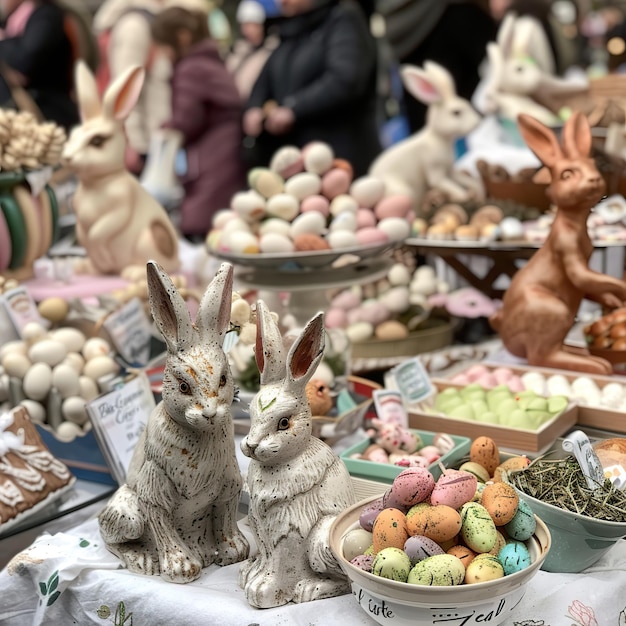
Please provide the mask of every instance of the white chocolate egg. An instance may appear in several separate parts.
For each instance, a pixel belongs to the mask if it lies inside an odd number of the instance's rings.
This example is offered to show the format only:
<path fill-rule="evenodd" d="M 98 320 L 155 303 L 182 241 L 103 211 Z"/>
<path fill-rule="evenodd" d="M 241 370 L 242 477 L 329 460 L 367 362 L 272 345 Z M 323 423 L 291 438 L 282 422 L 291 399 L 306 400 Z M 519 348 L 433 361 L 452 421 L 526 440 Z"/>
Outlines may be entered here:
<path fill-rule="evenodd" d="M 79 376 L 79 395 L 87 402 L 97 397 L 100 393 L 97 385 L 93 379 L 86 376 Z"/>
<path fill-rule="evenodd" d="M 396 263 L 391 267 L 389 271 L 388 276 L 389 281 L 392 286 L 408 286 L 411 281 L 411 274 L 407 266 L 402 263 Z"/>
<path fill-rule="evenodd" d="M 234 232 L 229 234 L 227 241 L 227 245 L 230 251 L 239 254 L 257 254 L 260 250 L 258 238 L 254 234 L 247 232 Z"/>
<path fill-rule="evenodd" d="M 342 212 L 349 211 L 356 214 L 359 207 L 357 201 L 352 197 L 346 194 L 341 194 L 332 199 L 329 209 L 332 216 L 335 216 Z"/>
<path fill-rule="evenodd" d="M 35 400 L 43 400 L 48 394 L 51 388 L 52 382 L 52 369 L 49 364 L 42 362 L 35 362 L 26 373 L 23 380 L 23 391 L 27 398 Z"/>
<path fill-rule="evenodd" d="M 331 248 L 335 250 L 338 249 L 358 247 L 359 245 L 359 241 L 355 233 L 345 230 L 335 230 L 337 231 L 330 232 L 327 237 L 327 241 Z"/>
<path fill-rule="evenodd" d="M 80 391 L 79 378 L 78 372 L 70 365 L 61 363 L 53 368 L 52 373 L 52 386 L 57 389 L 62 398 L 66 398 L 70 396 L 74 396 L 78 395 Z"/>
<path fill-rule="evenodd" d="M 221 239 L 226 239 L 231 233 L 236 232 L 252 232 L 251 225 L 239 217 L 237 217 L 228 221 L 221 230 Z"/>
<path fill-rule="evenodd" d="M 52 338 L 64 344 L 69 352 L 73 352 L 77 353 L 81 351 L 86 341 L 86 337 L 83 332 L 75 328 L 69 327 L 65 327 L 54 331 L 50 334 Z"/>
<path fill-rule="evenodd" d="M 36 322 L 28 322 L 23 328 L 21 333 L 24 340 L 30 343 L 36 341 L 40 340 L 46 336 L 48 331 L 40 323 Z"/>
<path fill-rule="evenodd" d="M 354 197 L 360 207 L 367 208 L 372 208 L 380 201 L 384 194 L 385 188 L 384 182 L 380 179 L 370 176 L 363 176 L 353 181 L 349 191 L 350 195 Z"/>
<path fill-rule="evenodd" d="M 19 404 L 25 408 L 32 421 L 40 423 L 44 423 L 46 419 L 46 409 L 41 403 L 34 400 L 28 399 L 24 399 Z"/>
<path fill-rule="evenodd" d="M 311 211 L 306 213 L 302 214 L 295 218 L 291 225 L 290 234 L 292 239 L 301 234 L 313 234 L 320 235 L 326 230 L 326 217 L 322 214 L 315 211 Z"/>
<path fill-rule="evenodd" d="M 345 332 L 352 343 L 361 343 L 373 337 L 374 333 L 374 326 L 369 322 L 361 321 L 363 322 L 357 322 L 348 326 Z"/>
<path fill-rule="evenodd" d="M 79 425 L 73 422 L 68 421 L 64 421 L 56 428 L 55 433 L 57 438 L 62 441 L 67 442 L 73 441 L 76 437 L 82 435 L 83 431 Z"/>
<path fill-rule="evenodd" d="M 8 376 L 23 379 L 27 371 L 31 367 L 32 363 L 28 357 L 20 353 L 8 353 L 2 360 L 2 366 L 5 372 Z"/>
<path fill-rule="evenodd" d="M 238 217 L 236 212 L 231 209 L 219 209 L 214 215 L 212 221 L 212 227 L 215 229 L 222 229 L 228 221 L 234 218 Z"/>
<path fill-rule="evenodd" d="M 92 337 L 87 339 L 82 350 L 82 354 L 87 362 L 96 356 L 109 355 L 111 351 L 111 347 L 108 341 L 99 337 Z"/>
<path fill-rule="evenodd" d="M 120 367 L 117 362 L 113 360 L 110 356 L 103 355 L 101 356 L 96 356 L 88 360 L 84 369 L 84 375 L 89 377 L 96 381 L 97 381 L 101 378 L 110 374 L 116 374 L 120 371 Z"/>
<path fill-rule="evenodd" d="M 82 372 L 84 367 L 85 361 L 84 357 L 80 353 L 76 352 L 69 352 L 66 357 L 61 363 L 71 366 L 79 375 L 83 373 Z"/>
<path fill-rule="evenodd" d="M 303 172 L 293 176 L 285 182 L 285 192 L 294 196 L 301 201 L 308 196 L 319 194 L 321 189 L 321 180 L 318 175 L 310 172 Z"/>
<path fill-rule="evenodd" d="M 284 180 L 296 174 L 302 172 L 304 168 L 304 164 L 301 150 L 294 146 L 284 146 L 275 152 L 270 162 L 270 169 L 279 174 Z"/>
<path fill-rule="evenodd" d="M 288 237 L 290 233 L 291 223 L 284 219 L 276 217 L 271 217 L 261 222 L 258 231 L 259 237 L 271 233 L 279 234 Z"/>
<path fill-rule="evenodd" d="M 268 199 L 266 209 L 267 215 L 290 222 L 300 213 L 300 204 L 298 200 L 294 195 L 286 193 L 279 193 Z"/>
<path fill-rule="evenodd" d="M 303 147 L 302 154 L 304 162 L 304 167 L 307 172 L 311 172 L 318 175 L 321 175 L 328 171 L 332 166 L 334 158 L 334 154 L 332 149 L 328 144 L 321 142 L 313 142 Z"/>
<path fill-rule="evenodd" d="M 82 425 L 89 419 L 85 405 L 85 399 L 78 396 L 72 396 L 64 399 L 62 406 L 62 414 L 65 419 L 76 424 Z"/>
<path fill-rule="evenodd" d="M 65 345 L 61 342 L 54 339 L 43 339 L 32 345 L 28 353 L 29 360 L 34 363 L 43 362 L 53 367 L 65 359 L 68 351 Z"/>
<path fill-rule="evenodd" d="M 259 248 L 262 253 L 288 253 L 294 251 L 294 245 L 292 240 L 287 236 L 277 233 L 268 233 L 261 236 L 259 242 Z"/>
<path fill-rule="evenodd" d="M 342 212 L 335 216 L 332 220 L 329 227 L 330 231 L 341 230 L 347 230 L 351 232 L 355 232 L 357 227 L 357 218 L 355 214 L 351 212 Z"/>
<path fill-rule="evenodd" d="M 10 354 L 17 353 L 27 355 L 29 346 L 27 345 L 25 341 L 20 340 L 10 341 L 0 346 L 0 363 L 8 353 L 12 353 Z"/>
<path fill-rule="evenodd" d="M 390 241 L 402 241 L 410 235 L 411 223 L 404 218 L 396 217 L 388 217 L 379 221 L 377 227 L 380 230 L 386 233 Z"/>
<path fill-rule="evenodd" d="M 235 193 L 231 200 L 231 207 L 236 214 L 243 220 L 248 223 L 260 220 L 266 214 L 266 199 L 254 190 L 248 190 Z M 232 220 L 229 220 L 224 226 L 224 228 L 228 227 Z"/>

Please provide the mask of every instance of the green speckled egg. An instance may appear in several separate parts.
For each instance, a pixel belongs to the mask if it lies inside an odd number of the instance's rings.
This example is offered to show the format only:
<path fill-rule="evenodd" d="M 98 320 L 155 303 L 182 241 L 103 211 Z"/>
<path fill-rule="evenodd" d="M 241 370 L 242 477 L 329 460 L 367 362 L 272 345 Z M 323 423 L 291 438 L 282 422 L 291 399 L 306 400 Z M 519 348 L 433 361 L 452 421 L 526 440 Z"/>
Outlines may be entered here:
<path fill-rule="evenodd" d="M 497 529 L 491 517 L 486 509 L 481 504 L 474 502 L 468 502 L 461 507 L 461 535 L 465 544 L 477 553 L 484 553 L 492 550 L 497 540 Z"/>
<path fill-rule="evenodd" d="M 534 534 L 536 527 L 536 520 L 530 507 L 527 502 L 520 498 L 516 514 L 510 522 L 503 527 L 511 538 L 520 541 L 526 541 Z"/>
<path fill-rule="evenodd" d="M 505 573 L 502 564 L 496 556 L 484 553 L 478 555 L 468 564 L 465 576 L 465 584 L 472 584 L 494 580 L 504 577 Z"/>
<path fill-rule="evenodd" d="M 389 547 L 381 550 L 377 553 L 372 564 L 372 573 L 378 576 L 401 582 L 406 582 L 411 568 L 411 563 L 409 558 L 403 550 L 393 547 Z"/>
<path fill-rule="evenodd" d="M 407 582 L 410 584 L 415 584 L 433 586 L 453 586 L 462 584 L 465 577 L 465 568 L 461 560 L 454 555 L 446 554 L 439 554 L 427 558 L 417 563 L 410 571 Z"/>

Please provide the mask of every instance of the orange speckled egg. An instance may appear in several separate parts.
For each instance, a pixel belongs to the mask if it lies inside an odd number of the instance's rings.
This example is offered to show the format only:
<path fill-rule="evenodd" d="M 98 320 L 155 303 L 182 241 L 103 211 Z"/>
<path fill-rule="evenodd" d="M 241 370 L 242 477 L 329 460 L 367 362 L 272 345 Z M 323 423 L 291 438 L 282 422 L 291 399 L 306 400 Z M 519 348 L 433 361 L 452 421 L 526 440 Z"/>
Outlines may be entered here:
<path fill-rule="evenodd" d="M 377 516 L 374 522 L 372 530 L 373 542 L 373 550 L 375 554 L 381 550 L 388 547 L 395 547 L 402 550 L 409 535 L 407 528 L 407 524 L 405 514 L 398 509 L 392 508 L 385 508 Z"/>
<path fill-rule="evenodd" d="M 406 516 L 406 522 L 408 530 L 411 535 L 423 535 L 439 543 L 449 541 L 459 533 L 462 525 L 460 514 L 454 509 L 446 505 L 429 505 L 423 506 L 424 503 L 420 503 L 409 510 Z"/>
<path fill-rule="evenodd" d="M 508 543 L 504 535 L 500 531 L 496 531 L 496 541 L 494 547 L 488 553 L 497 556 L 502 548 Z"/>
<path fill-rule="evenodd" d="M 514 488 L 509 484 L 502 482 L 490 482 L 486 484 L 481 497 L 481 503 L 489 513 L 496 526 L 503 526 L 512 520 L 517 510 L 519 502 L 518 496 Z"/>
<path fill-rule="evenodd" d="M 486 469 L 492 477 L 496 468 L 500 463 L 500 455 L 498 447 L 494 440 L 489 437 L 483 436 L 477 438 L 472 442 L 470 450 L 470 460 L 480 465 Z"/>
<path fill-rule="evenodd" d="M 476 553 L 472 550 L 466 546 L 461 544 L 457 544 L 446 551 L 450 554 L 460 559 L 466 569 L 469 564 L 476 557 Z"/>

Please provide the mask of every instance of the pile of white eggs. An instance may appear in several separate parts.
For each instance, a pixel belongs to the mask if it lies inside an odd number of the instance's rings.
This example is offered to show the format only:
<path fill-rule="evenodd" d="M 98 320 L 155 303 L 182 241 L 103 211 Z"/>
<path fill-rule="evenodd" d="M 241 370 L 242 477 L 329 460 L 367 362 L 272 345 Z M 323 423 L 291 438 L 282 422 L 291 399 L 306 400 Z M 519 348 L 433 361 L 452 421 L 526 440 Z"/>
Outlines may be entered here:
<path fill-rule="evenodd" d="M 33 421 L 49 425 L 60 440 L 69 441 L 90 429 L 85 403 L 101 394 L 99 381 L 120 371 L 120 365 L 112 358 L 113 351 L 108 341 L 99 337 L 86 337 L 78 328 L 64 327 L 49 331 L 39 324 L 32 321 L 23 328 L 22 340 L 9 342 L 0 347 L 0 403 L 20 405 L 25 407 Z"/>
<path fill-rule="evenodd" d="M 384 181 L 367 175 L 353 181 L 352 167 L 347 161 L 335 158 L 332 148 L 323 142 L 314 142 L 301 149 L 291 146 L 283 147 L 276 152 L 268 168 L 253 168 L 247 176 L 250 189 L 234 194 L 229 207 L 214 215 L 213 228 L 206 238 L 209 250 L 241 254 L 306 252 L 352 248 L 402 241 L 411 234 L 411 226 L 415 217 L 410 197 L 402 195 L 386 195 Z"/>
<path fill-rule="evenodd" d="M 558 374 L 547 376 L 540 372 L 533 371 L 525 373 L 521 376 L 522 383 L 525 389 L 529 389 L 540 395 L 563 395 L 583 406 L 597 407 L 615 409 L 626 412 L 626 386 L 617 382 L 610 382 L 601 387 L 591 378 L 587 376 L 580 376 L 570 381 L 564 375 Z"/>

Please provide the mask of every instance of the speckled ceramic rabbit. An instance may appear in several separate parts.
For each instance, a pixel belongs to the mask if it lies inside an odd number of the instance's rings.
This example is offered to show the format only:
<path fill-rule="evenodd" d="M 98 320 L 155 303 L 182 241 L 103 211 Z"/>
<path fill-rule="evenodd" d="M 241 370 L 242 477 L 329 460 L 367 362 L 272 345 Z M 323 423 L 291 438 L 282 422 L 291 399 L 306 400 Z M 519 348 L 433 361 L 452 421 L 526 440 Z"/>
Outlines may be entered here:
<path fill-rule="evenodd" d="M 229 326 L 233 275 L 232 265 L 224 263 L 209 285 L 200 304 L 195 325 L 191 321 L 186 305 L 167 274 L 153 261 L 147 265 L 151 311 L 167 346 L 167 357 L 163 381 L 163 398 L 151 415 L 131 461 L 126 484 L 121 486 L 99 516 L 101 534 L 108 547 L 131 571 L 149 575 L 159 574 L 168 581 L 183 583 L 197 579 L 203 567 L 211 564 L 226 565 L 240 561 L 248 557 L 249 545 L 235 524 L 242 482 L 236 457 L 231 409 L 234 387 L 227 359 L 222 348 L 222 340 Z"/>
<path fill-rule="evenodd" d="M 148 260 L 155 260 L 168 272 L 174 272 L 179 266 L 177 233 L 165 210 L 141 185 L 137 179 L 126 170 L 124 160 L 126 145 L 124 121 L 134 106 L 143 86 L 144 72 L 139 66 L 130 68 L 110 85 L 101 103 L 94 76 L 83 62 L 79 61 L 76 71 L 76 84 L 82 124 L 72 131 L 63 153 L 64 163 L 76 173 L 79 182 L 73 201 L 78 241 L 86 250 L 91 263 L 96 272 L 119 274 L 132 265 L 144 266 Z"/>
<path fill-rule="evenodd" d="M 312 418 L 305 391 L 306 386 L 323 356 L 324 344 L 323 314 L 319 314 L 311 320 L 286 353 L 279 329 L 263 302 L 257 303 L 257 325 L 256 358 L 261 374 L 261 388 L 250 403 L 250 431 L 241 444 L 242 450 L 250 459 L 247 481 L 250 495 L 249 520 L 258 548 L 258 554 L 241 565 L 238 584 L 245 590 L 246 599 L 252 606 L 263 608 L 275 607 L 290 602 L 304 602 L 338 595 L 349 592 L 349 584 L 329 548 L 329 529 L 336 516 L 354 503 L 355 497 L 350 477 L 343 463 L 327 445 L 312 435 Z"/>
<path fill-rule="evenodd" d="M 583 296 L 608 308 L 620 308 L 626 300 L 626 281 L 593 271 L 587 266 L 594 248 L 587 231 L 587 222 L 591 209 L 603 196 L 605 184 L 592 159 L 588 156 L 591 148 L 591 132 L 587 119 L 580 113 L 574 113 L 564 126 L 562 147 L 551 130 L 533 118 L 521 115 L 518 122 L 522 136 L 545 166 L 539 173 L 544 182 L 550 182 L 549 195 L 558 208 L 549 236 L 525 266 L 516 273 L 503 299 L 503 307 L 489 319 L 510 353 L 526 359 L 530 365 L 567 369 L 609 375 L 613 369 L 608 361 L 591 355 L 573 354 L 562 345 L 573 324 Z"/>

